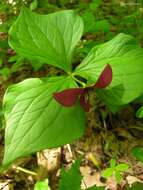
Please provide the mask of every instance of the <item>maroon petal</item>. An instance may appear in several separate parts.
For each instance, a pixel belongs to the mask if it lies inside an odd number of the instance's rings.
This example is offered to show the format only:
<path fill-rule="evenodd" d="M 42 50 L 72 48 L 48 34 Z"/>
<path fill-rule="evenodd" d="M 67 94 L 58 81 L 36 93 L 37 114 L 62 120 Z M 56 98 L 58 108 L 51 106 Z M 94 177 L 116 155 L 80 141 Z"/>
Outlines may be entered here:
<path fill-rule="evenodd" d="M 57 102 L 58 102 L 64 106 L 71 106 L 75 104 L 80 94 L 81 95 L 83 92 L 84 94 L 84 89 L 82 88 L 70 88 L 72 89 L 67 89 L 60 92 L 54 93 L 53 96 Z"/>
<path fill-rule="evenodd" d="M 89 112 L 90 108 L 89 97 L 88 99 L 88 94 L 84 94 L 86 93 L 82 94 L 81 93 L 80 99 L 80 103 L 83 108 L 86 112 Z"/>
<path fill-rule="evenodd" d="M 96 83 L 93 87 L 99 88 L 100 89 L 105 88 L 111 83 L 112 79 L 112 75 L 113 75 L 111 66 L 108 64 L 106 66 L 99 77 Z"/>

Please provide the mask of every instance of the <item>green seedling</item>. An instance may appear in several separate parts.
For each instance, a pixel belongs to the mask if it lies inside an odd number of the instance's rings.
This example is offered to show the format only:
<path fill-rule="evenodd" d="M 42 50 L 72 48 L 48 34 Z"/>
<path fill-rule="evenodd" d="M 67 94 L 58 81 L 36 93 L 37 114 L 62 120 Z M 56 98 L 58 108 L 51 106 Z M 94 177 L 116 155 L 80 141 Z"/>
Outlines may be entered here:
<path fill-rule="evenodd" d="M 125 163 L 123 163 L 117 164 L 115 159 L 111 159 L 109 168 L 105 169 L 102 173 L 102 176 L 107 179 L 111 177 L 114 177 L 117 183 L 119 184 L 122 180 L 123 178 L 122 179 L 122 174 L 128 170 L 129 169 L 129 165 Z"/>

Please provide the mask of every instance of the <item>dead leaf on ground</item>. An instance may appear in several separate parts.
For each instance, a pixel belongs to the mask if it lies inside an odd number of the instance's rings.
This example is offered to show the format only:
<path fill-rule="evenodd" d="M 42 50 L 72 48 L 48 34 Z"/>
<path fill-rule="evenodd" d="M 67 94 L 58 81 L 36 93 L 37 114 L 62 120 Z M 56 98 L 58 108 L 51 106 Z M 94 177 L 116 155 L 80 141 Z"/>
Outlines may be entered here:
<path fill-rule="evenodd" d="M 83 179 L 81 187 L 82 188 L 84 189 L 86 185 L 86 188 L 88 188 L 94 185 L 99 186 L 105 186 L 105 184 L 100 181 L 101 176 L 100 172 L 97 172 L 93 170 L 94 169 L 88 166 L 81 166 L 80 169 L 81 173 L 83 177 Z"/>

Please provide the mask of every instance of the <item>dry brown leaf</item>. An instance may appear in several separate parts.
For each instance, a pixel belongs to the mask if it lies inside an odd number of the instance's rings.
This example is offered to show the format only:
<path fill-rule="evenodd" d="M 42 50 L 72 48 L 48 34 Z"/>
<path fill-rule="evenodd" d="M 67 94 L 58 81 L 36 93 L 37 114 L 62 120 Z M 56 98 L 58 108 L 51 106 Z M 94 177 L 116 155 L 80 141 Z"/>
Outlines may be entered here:
<path fill-rule="evenodd" d="M 80 167 L 80 170 L 83 177 L 83 181 L 81 187 L 83 190 L 85 187 L 88 188 L 95 185 L 98 186 L 105 186 L 105 184 L 100 181 L 101 174 L 98 172 L 93 171 L 93 169 L 91 167 L 87 166 L 84 166 Z"/>
<path fill-rule="evenodd" d="M 6 182 L 0 182 L 0 190 L 11 190 L 9 188 L 9 184 L 6 180 Z"/>
<path fill-rule="evenodd" d="M 134 176 L 127 176 L 126 178 L 127 182 L 129 185 L 130 187 L 133 183 L 138 182 L 143 183 L 143 181 Z"/>
<path fill-rule="evenodd" d="M 38 152 L 37 155 L 37 160 L 38 164 L 42 169 L 43 167 L 42 172 L 44 172 L 46 176 L 46 173 L 52 173 L 56 171 L 60 168 L 60 164 L 61 152 L 61 148 L 56 148 L 54 149 L 48 149 L 41 152 Z M 44 175 L 43 173 L 42 175 Z"/>

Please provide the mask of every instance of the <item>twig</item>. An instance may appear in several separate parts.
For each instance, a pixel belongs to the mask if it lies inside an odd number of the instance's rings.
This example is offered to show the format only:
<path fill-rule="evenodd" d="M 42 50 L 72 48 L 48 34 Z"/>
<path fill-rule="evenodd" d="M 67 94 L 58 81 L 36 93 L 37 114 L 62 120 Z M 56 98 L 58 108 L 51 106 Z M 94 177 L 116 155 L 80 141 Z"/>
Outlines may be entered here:
<path fill-rule="evenodd" d="M 14 168 L 25 173 L 36 176 L 39 175 L 37 173 L 24 168 L 17 166 L 16 168 L 14 165 Z"/>
<path fill-rule="evenodd" d="M 68 143 L 67 146 L 67 148 L 69 152 L 71 158 L 73 158 L 73 164 L 75 162 L 73 153 L 72 152 L 71 147 Z"/>

